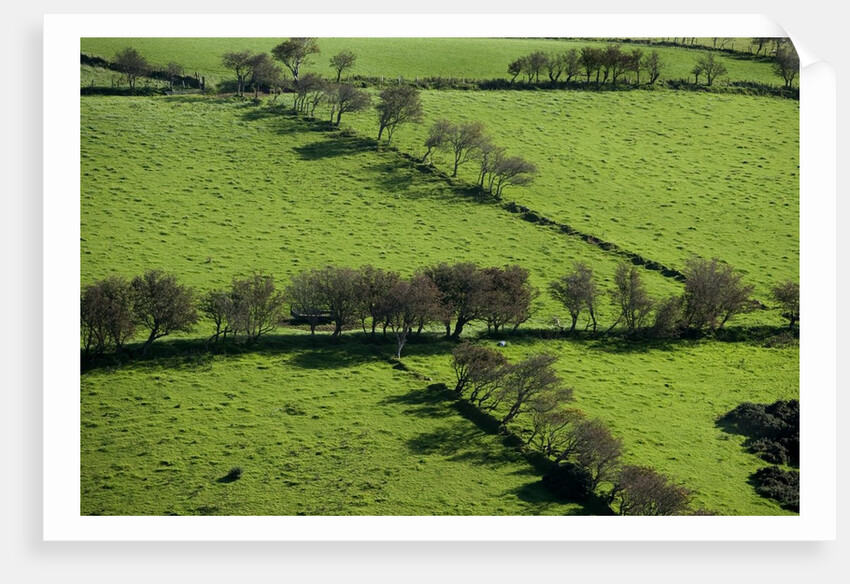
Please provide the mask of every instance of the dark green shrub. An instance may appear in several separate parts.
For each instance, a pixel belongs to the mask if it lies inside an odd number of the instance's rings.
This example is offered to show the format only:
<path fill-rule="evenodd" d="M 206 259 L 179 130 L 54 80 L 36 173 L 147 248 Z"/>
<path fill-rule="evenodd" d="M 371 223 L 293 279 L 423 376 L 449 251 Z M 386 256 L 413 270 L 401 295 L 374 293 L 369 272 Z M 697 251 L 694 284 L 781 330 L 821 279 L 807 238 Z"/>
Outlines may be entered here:
<path fill-rule="evenodd" d="M 591 493 L 593 483 L 591 473 L 582 466 L 567 462 L 552 467 L 542 479 L 544 486 L 559 497 L 570 500 L 577 501 L 585 500 Z"/>
<path fill-rule="evenodd" d="M 751 478 L 756 484 L 756 491 L 763 497 L 774 499 L 787 509 L 799 512 L 799 473 L 795 471 L 786 471 L 774 466 L 761 468 L 753 474 Z"/>

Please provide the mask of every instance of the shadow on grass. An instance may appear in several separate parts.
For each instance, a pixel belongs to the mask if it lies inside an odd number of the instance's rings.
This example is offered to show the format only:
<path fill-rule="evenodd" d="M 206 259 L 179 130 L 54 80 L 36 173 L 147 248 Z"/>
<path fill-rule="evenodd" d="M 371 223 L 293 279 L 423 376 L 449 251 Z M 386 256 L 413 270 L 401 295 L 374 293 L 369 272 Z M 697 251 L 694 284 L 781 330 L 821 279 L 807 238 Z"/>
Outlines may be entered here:
<path fill-rule="evenodd" d="M 302 146 L 293 148 L 301 157 L 302 159 L 311 161 L 355 154 L 362 152 L 375 150 L 374 141 L 370 139 L 355 137 L 339 136 Z"/>

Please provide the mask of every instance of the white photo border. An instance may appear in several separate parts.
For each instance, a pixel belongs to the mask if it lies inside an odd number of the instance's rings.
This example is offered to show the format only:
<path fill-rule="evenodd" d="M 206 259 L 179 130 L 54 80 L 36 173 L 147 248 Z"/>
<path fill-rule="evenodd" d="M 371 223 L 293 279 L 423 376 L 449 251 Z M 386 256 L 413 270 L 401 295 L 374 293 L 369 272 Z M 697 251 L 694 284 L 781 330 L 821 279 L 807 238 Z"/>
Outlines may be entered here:
<path fill-rule="evenodd" d="M 807 318 L 801 333 L 801 514 L 793 517 L 134 517 L 89 517 L 80 515 L 80 436 L 78 304 L 80 277 L 80 137 L 79 50 L 81 37 L 425 37 L 653 37 L 678 36 L 715 37 L 785 36 L 781 27 L 760 15 L 603 15 L 534 14 L 400 15 L 342 14 L 194 15 L 45 15 L 44 26 L 44 289 L 43 536 L 44 540 L 117 541 L 657 541 L 831 540 L 836 538 L 836 82 L 832 67 L 801 50 L 801 184 L 800 203 L 801 299 Z M 802 49 L 806 39 L 792 39 Z"/>

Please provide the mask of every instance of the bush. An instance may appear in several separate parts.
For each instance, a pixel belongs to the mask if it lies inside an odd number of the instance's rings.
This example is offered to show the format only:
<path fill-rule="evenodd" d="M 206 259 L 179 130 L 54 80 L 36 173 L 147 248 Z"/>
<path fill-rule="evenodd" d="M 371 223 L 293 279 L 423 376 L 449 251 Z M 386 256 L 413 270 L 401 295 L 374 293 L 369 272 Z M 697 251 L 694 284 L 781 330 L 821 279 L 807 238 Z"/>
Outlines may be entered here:
<path fill-rule="evenodd" d="M 237 480 L 242 476 L 243 472 L 243 468 L 238 466 L 230 469 L 227 475 L 224 477 L 225 481 L 231 482 Z"/>
<path fill-rule="evenodd" d="M 756 482 L 756 490 L 761 496 L 776 500 L 785 508 L 799 512 L 799 473 L 795 471 L 786 471 L 774 466 L 761 468 L 750 477 Z"/>
<path fill-rule="evenodd" d="M 720 418 L 718 423 L 731 425 L 739 432 L 750 437 L 748 449 L 768 462 L 776 464 L 797 464 L 799 460 L 799 400 L 780 400 L 771 404 L 757 404 L 746 402 L 741 404 Z"/>
<path fill-rule="evenodd" d="M 544 486 L 560 498 L 576 501 L 583 501 L 592 493 L 592 477 L 590 472 L 582 466 L 568 462 L 562 464 L 554 465 L 551 469 L 542 479 Z"/>

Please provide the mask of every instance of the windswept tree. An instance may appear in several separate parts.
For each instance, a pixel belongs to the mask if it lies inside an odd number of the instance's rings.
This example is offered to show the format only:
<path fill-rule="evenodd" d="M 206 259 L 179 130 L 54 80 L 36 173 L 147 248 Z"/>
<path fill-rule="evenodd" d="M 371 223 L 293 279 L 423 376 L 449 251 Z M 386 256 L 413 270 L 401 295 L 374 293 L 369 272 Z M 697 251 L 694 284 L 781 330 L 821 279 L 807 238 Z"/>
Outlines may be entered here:
<path fill-rule="evenodd" d="M 427 162 L 429 158 L 435 150 L 441 149 L 444 145 L 449 135 L 454 130 L 454 124 L 446 119 L 439 119 L 434 122 L 430 128 L 424 144 L 426 151 L 421 161 L 423 164 Z"/>
<path fill-rule="evenodd" d="M 494 407 L 498 402 L 489 402 L 495 397 L 500 396 L 501 384 L 510 368 L 507 360 L 502 353 L 494 349 L 464 342 L 456 347 L 452 352 L 453 357 L 452 364 L 457 380 L 455 391 L 458 396 L 467 395 L 467 399 L 479 407 L 484 407 L 485 402 Z"/>
<path fill-rule="evenodd" d="M 321 53 L 315 38 L 291 38 L 274 47 L 271 52 L 273 57 L 281 62 L 291 73 L 294 81 L 298 82 L 301 76 L 301 67 L 311 62 L 311 55 Z"/>
<path fill-rule="evenodd" d="M 80 311 L 80 319 L 83 348 L 86 356 L 92 354 L 99 355 L 113 345 L 118 354 L 125 343 L 133 336 L 136 324 L 133 309 L 132 293 L 129 283 L 122 277 L 112 276 L 84 287 L 81 292 Z"/>
<path fill-rule="evenodd" d="M 629 465 L 622 467 L 613 480 L 613 487 L 607 499 L 618 515 L 625 516 L 629 515 L 654 516 L 688 515 L 690 511 L 691 492 L 685 487 L 675 484 L 667 477 L 648 467 Z"/>
<path fill-rule="evenodd" d="M 330 58 L 329 65 L 337 72 L 336 83 L 340 83 L 342 73 L 346 70 L 353 69 L 356 63 L 357 55 L 349 50 L 344 50 Z"/>
<path fill-rule="evenodd" d="M 360 313 L 363 295 L 361 275 L 357 270 L 345 267 L 337 267 L 329 266 L 317 272 L 321 293 L 329 312 L 329 316 L 334 322 L 333 338 L 337 338 L 345 328 L 349 327 L 357 321 L 357 317 Z"/>
<path fill-rule="evenodd" d="M 616 288 L 612 292 L 612 296 L 615 303 L 620 309 L 620 318 L 625 320 L 626 326 L 630 332 L 643 327 L 653 307 L 653 303 L 646 290 L 641 278 L 640 271 L 636 266 L 621 262 L 617 267 L 614 278 Z"/>
<path fill-rule="evenodd" d="M 237 95 L 242 96 L 246 85 L 246 81 L 252 70 L 252 60 L 257 56 L 249 50 L 243 50 L 243 51 L 223 53 L 221 61 L 223 66 L 229 70 L 231 70 L 237 75 Z"/>
<path fill-rule="evenodd" d="M 440 319 L 445 327 L 447 337 L 458 341 L 465 326 L 472 321 L 480 319 L 484 311 L 484 303 L 489 283 L 489 278 L 476 264 L 468 262 L 463 262 L 450 265 L 443 263 L 425 269 L 421 272 L 430 279 L 441 293 L 441 302 Z M 455 323 L 452 331 L 452 322 Z"/>
<path fill-rule="evenodd" d="M 407 123 L 415 123 L 420 121 L 422 117 L 422 105 L 418 90 L 408 85 L 400 85 L 384 89 L 379 95 L 380 101 L 376 106 L 379 124 L 377 140 L 380 141 L 385 130 L 387 134 L 387 146 L 391 143 L 392 137 L 398 126 Z"/>
<path fill-rule="evenodd" d="M 548 60 L 547 55 L 541 51 L 534 51 L 525 58 L 524 65 L 524 73 L 525 71 L 529 84 L 534 79 L 535 82 L 539 83 L 539 77 L 541 70 L 543 70 Z"/>
<path fill-rule="evenodd" d="M 495 144 L 489 137 L 485 137 L 481 142 L 479 146 L 480 155 L 479 158 L 479 169 L 478 184 L 479 190 L 482 194 L 485 190 L 489 193 L 492 193 L 496 177 L 495 171 L 498 167 L 499 163 L 505 156 L 505 149 Z"/>
<path fill-rule="evenodd" d="M 299 79 L 293 82 L 293 87 L 295 92 L 294 105 L 294 110 L 313 117 L 315 109 L 322 100 L 326 97 L 327 84 L 323 78 L 317 74 L 313 73 L 302 74 Z"/>
<path fill-rule="evenodd" d="M 799 57 L 794 47 L 790 43 L 782 47 L 776 51 L 773 64 L 773 70 L 775 74 L 783 78 L 786 87 L 791 87 L 800 69 Z"/>
<path fill-rule="evenodd" d="M 523 186 L 530 184 L 538 173 L 538 170 L 535 164 L 519 156 L 510 156 L 503 155 L 494 157 L 491 165 L 491 180 L 489 192 L 498 198 L 502 196 L 503 189 L 510 185 Z"/>
<path fill-rule="evenodd" d="M 566 82 L 570 82 L 575 77 L 579 76 L 581 69 L 581 64 L 579 54 L 576 49 L 571 49 L 562 55 L 563 67 L 563 72 L 566 77 Z"/>
<path fill-rule="evenodd" d="M 595 71 L 596 75 L 596 83 L 599 84 L 599 77 L 602 66 L 602 52 L 600 49 L 590 46 L 586 46 L 581 49 L 579 58 L 581 65 L 586 77 L 586 83 L 590 84 L 590 77 Z"/>
<path fill-rule="evenodd" d="M 664 64 L 661 60 L 656 50 L 651 52 L 651 53 L 643 58 L 642 67 L 649 74 L 649 84 L 654 84 L 658 79 L 664 67 Z"/>
<path fill-rule="evenodd" d="M 371 336 L 375 336 L 376 327 L 381 324 L 384 335 L 389 324 L 391 314 L 397 307 L 398 299 L 393 297 L 394 291 L 402 292 L 398 285 L 403 280 L 397 272 L 384 270 L 367 264 L 359 269 L 361 298 L 359 314 L 364 333 L 366 332 L 365 322 L 367 318 L 371 319 Z"/>
<path fill-rule="evenodd" d="M 148 270 L 141 276 L 135 277 L 130 283 L 133 301 L 133 312 L 138 323 L 148 329 L 149 334 L 142 351 L 144 355 L 154 340 L 176 332 L 190 332 L 199 318 L 194 305 L 194 295 L 192 289 L 178 283 L 176 276 L 166 273 L 161 270 Z"/>
<path fill-rule="evenodd" d="M 386 309 L 387 321 L 396 338 L 397 344 L 397 351 L 396 356 L 400 359 L 402 350 L 413 328 L 422 322 L 426 322 L 439 314 L 440 307 L 439 302 L 440 292 L 430 279 L 420 273 L 407 280 L 399 280 L 390 291 L 386 298 L 390 301 Z"/>
<path fill-rule="evenodd" d="M 557 83 L 564 71 L 565 67 L 565 63 L 564 54 L 560 53 L 553 53 L 548 55 L 544 66 L 550 81 L 553 85 Z"/>
<path fill-rule="evenodd" d="M 453 166 L 452 177 L 457 176 L 457 172 L 460 165 L 467 162 L 478 154 L 481 148 L 482 143 L 486 139 L 484 123 L 474 121 L 457 125 L 451 124 L 448 129 L 442 142 L 441 147 L 446 149 L 453 155 Z"/>
<path fill-rule="evenodd" d="M 324 295 L 321 278 L 318 270 L 313 269 L 308 271 L 300 272 L 292 276 L 285 292 L 285 296 L 289 299 L 291 314 L 307 321 L 310 328 L 311 335 L 315 335 L 316 327 L 322 319 L 328 317 L 330 312 Z"/>
<path fill-rule="evenodd" d="M 570 429 L 570 436 L 564 451 L 558 456 L 556 463 L 565 458 L 565 454 L 573 456 L 576 462 L 590 472 L 591 480 L 591 490 L 596 490 L 600 483 L 613 479 L 616 475 L 622 453 L 622 441 L 614 436 L 600 419 L 592 419 L 579 422 Z"/>
<path fill-rule="evenodd" d="M 603 76 L 603 83 L 607 81 L 610 75 L 613 84 L 616 84 L 619 77 L 626 69 L 627 60 L 626 56 L 622 53 L 620 45 L 616 44 L 612 45 L 608 45 L 601 51 L 601 61 Z"/>
<path fill-rule="evenodd" d="M 579 317 L 584 310 L 588 311 L 595 332 L 597 324 L 596 317 L 596 305 L 599 292 L 593 276 L 592 268 L 581 262 L 575 262 L 573 271 L 562 276 L 549 284 L 549 290 L 552 297 L 563 305 L 569 312 L 571 319 L 570 332 L 574 331 Z"/>
<path fill-rule="evenodd" d="M 706 85 L 711 86 L 716 78 L 726 74 L 727 70 L 724 64 L 720 60 L 715 60 L 714 53 L 710 53 L 699 58 L 692 71 L 696 77 L 698 84 L 698 79 L 701 74 L 706 76 Z"/>
<path fill-rule="evenodd" d="M 779 304 L 783 312 L 784 317 L 789 319 L 789 329 L 793 329 L 794 325 L 799 321 L 800 317 L 799 284 L 793 281 L 787 281 L 773 287 L 772 292 L 773 297 Z"/>
<path fill-rule="evenodd" d="M 115 55 L 113 63 L 117 70 L 122 72 L 126 77 L 130 88 L 134 90 L 138 77 L 146 75 L 151 71 L 151 65 L 135 48 L 127 47 Z"/>
<path fill-rule="evenodd" d="M 330 105 L 331 119 L 337 127 L 340 125 L 342 115 L 345 113 L 355 112 L 365 110 L 371 103 L 371 97 L 368 93 L 349 84 L 338 84 L 327 89 L 327 98 Z M 334 121 L 334 114 L 336 118 Z"/>
<path fill-rule="evenodd" d="M 583 411 L 573 408 L 565 407 L 564 403 L 552 398 L 534 401 L 530 406 L 531 420 L 531 431 L 526 439 L 526 443 L 537 448 L 540 452 L 549 457 L 557 457 L 569 445 L 571 438 L 569 432 L 571 427 L 584 419 Z"/>
<path fill-rule="evenodd" d="M 227 323 L 235 335 L 244 334 L 248 341 L 256 341 L 261 335 L 273 330 L 282 324 L 285 318 L 284 312 L 285 302 L 284 296 L 276 287 L 272 276 L 256 273 L 250 277 L 233 280 L 230 294 L 232 305 Z"/>
<path fill-rule="evenodd" d="M 527 57 L 521 57 L 516 59 L 509 64 L 507 71 L 510 76 L 511 74 L 511 83 L 513 83 L 520 74 L 524 71 L 526 67 L 525 62 Z"/>
<path fill-rule="evenodd" d="M 562 403 L 572 400 L 572 389 L 565 387 L 553 367 L 558 358 L 553 355 L 540 354 L 531 356 L 511 366 L 505 378 L 502 391 L 503 395 L 501 402 L 507 404 L 507 410 L 500 423 L 505 426 L 528 408 L 535 400 L 544 399 L 550 394 L 557 394 L 558 398 L 553 401 Z"/>
<path fill-rule="evenodd" d="M 530 318 L 532 313 L 531 306 L 532 300 L 538 296 L 537 290 L 528 282 L 529 271 L 518 265 L 508 265 L 504 267 L 493 267 L 483 269 L 489 280 L 484 294 L 482 317 L 487 324 L 488 330 L 496 333 L 506 325 L 511 325 L 514 333 L 519 326 Z"/>
<path fill-rule="evenodd" d="M 721 328 L 731 317 L 744 311 L 748 308 L 753 287 L 742 283 L 740 274 L 736 274 L 729 264 L 720 264 L 718 259 L 706 260 L 696 257 L 691 257 L 686 262 L 684 272 L 686 278 L 684 297 L 684 321 L 687 326 L 699 329 L 707 327 L 711 330 Z"/>
<path fill-rule="evenodd" d="M 250 69 L 250 83 L 254 88 L 255 99 L 259 99 L 259 92 L 262 86 L 268 88 L 270 92 L 283 83 L 283 72 L 274 62 L 270 56 L 266 53 L 259 53 L 251 57 L 248 62 Z"/>
<path fill-rule="evenodd" d="M 214 332 L 209 338 L 207 342 L 218 342 L 219 338 L 226 342 L 227 333 L 234 333 L 230 327 L 233 317 L 233 298 L 230 290 L 210 290 L 201 299 L 199 303 L 199 309 L 202 314 L 212 321 L 215 326 Z"/>

